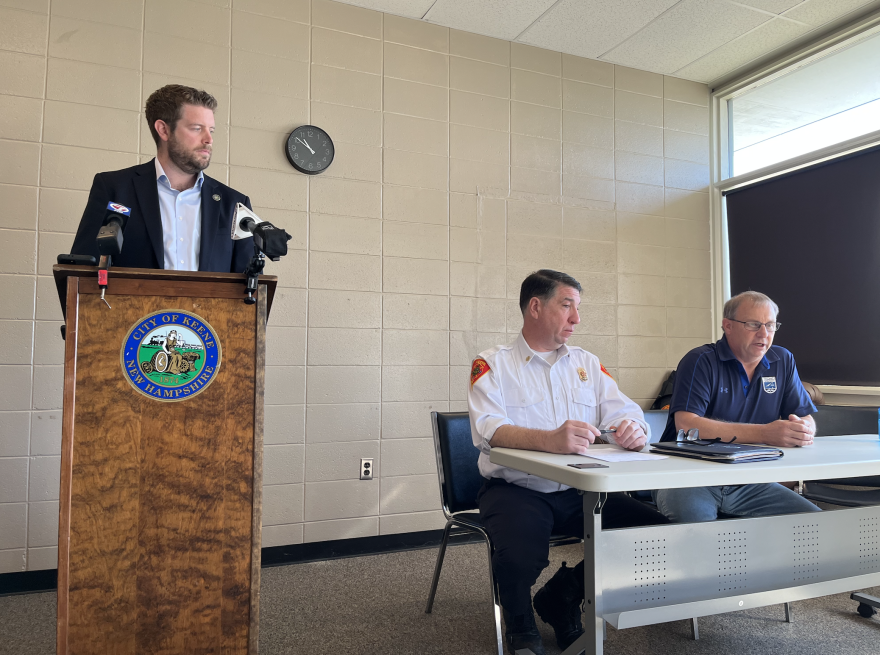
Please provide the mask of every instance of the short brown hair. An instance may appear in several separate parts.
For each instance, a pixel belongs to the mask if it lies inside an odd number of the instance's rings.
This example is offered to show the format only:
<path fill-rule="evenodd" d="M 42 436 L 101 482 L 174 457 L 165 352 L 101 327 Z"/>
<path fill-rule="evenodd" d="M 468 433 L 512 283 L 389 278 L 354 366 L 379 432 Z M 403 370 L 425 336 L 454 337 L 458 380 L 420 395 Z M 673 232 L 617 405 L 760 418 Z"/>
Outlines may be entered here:
<path fill-rule="evenodd" d="M 155 120 L 161 120 L 167 124 L 172 133 L 182 113 L 182 107 L 186 104 L 205 107 L 213 111 L 217 108 L 217 101 L 212 95 L 205 91 L 186 86 L 175 84 L 170 84 L 154 91 L 147 100 L 145 108 L 146 118 L 152 136 L 157 146 L 160 142 L 160 138 L 155 128 Z"/>

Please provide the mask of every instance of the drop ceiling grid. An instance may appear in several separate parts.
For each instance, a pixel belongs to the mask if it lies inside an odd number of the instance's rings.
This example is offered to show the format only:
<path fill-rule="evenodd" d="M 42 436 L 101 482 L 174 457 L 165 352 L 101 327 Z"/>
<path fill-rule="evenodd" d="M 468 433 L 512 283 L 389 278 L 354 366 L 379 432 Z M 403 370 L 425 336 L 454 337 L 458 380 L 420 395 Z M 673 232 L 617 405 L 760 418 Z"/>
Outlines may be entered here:
<path fill-rule="evenodd" d="M 467 0 L 341 0 L 347 3 L 422 20 L 434 24 L 574 55 L 702 82 L 708 82 L 729 74 L 830 22 L 869 6 L 880 6 L 879 0 L 614 0 Z"/>
<path fill-rule="evenodd" d="M 673 74 L 687 79 L 702 80 L 710 80 L 717 79 L 748 64 L 758 58 L 781 47 L 811 31 L 813 28 L 797 22 L 774 18 L 745 33 L 698 59 L 677 70 Z"/>
<path fill-rule="evenodd" d="M 518 36 L 555 4 L 558 0 L 482 0 L 478 2 L 471 0 L 437 0 L 424 17 L 425 20 L 449 27 L 478 33 L 506 40 L 516 40 Z"/>
<path fill-rule="evenodd" d="M 603 54 L 602 59 L 637 68 L 663 73 L 679 69 L 688 63 L 772 18 L 766 14 L 717 0 L 683 0 L 632 37 L 609 52 Z"/>
<path fill-rule="evenodd" d="M 612 3 L 601 0 L 563 0 L 534 23 L 520 36 L 519 40 L 550 49 L 558 49 L 570 54 L 596 59 L 640 31 L 669 9 L 678 4 L 681 0 L 622 0 Z M 571 28 L 578 25 L 578 29 Z"/>

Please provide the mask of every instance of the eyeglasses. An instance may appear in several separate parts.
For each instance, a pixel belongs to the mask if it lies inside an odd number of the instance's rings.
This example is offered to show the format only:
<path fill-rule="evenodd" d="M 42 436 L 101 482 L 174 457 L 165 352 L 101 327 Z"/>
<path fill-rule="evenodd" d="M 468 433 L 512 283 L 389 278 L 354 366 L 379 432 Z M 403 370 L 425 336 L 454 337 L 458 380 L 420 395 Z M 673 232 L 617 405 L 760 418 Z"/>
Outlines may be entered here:
<path fill-rule="evenodd" d="M 768 332 L 772 333 L 779 330 L 781 326 L 781 322 L 774 322 L 763 323 L 756 321 L 741 321 L 734 319 L 727 319 L 729 320 L 743 324 L 747 330 L 756 332 L 760 330 L 762 326 L 766 328 Z"/>
<path fill-rule="evenodd" d="M 713 445 L 718 443 L 727 444 L 733 443 L 738 438 L 734 436 L 728 441 L 724 441 L 719 437 L 708 440 L 701 439 L 699 435 L 699 429 L 695 428 L 686 430 L 679 429 L 676 436 L 676 442 L 690 442 L 695 445 L 706 446 Z"/>

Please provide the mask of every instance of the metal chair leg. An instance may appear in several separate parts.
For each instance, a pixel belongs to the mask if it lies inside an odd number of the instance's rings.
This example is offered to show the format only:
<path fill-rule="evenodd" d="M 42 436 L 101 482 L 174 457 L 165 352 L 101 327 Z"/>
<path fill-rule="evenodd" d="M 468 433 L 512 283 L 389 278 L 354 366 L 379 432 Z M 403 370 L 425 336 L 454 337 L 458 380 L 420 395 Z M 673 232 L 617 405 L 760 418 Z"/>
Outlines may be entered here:
<path fill-rule="evenodd" d="M 443 538 L 438 553 L 433 579 L 425 612 L 430 614 L 431 612 L 438 584 L 450 532 L 453 523 L 449 520 L 444 530 Z"/>
<path fill-rule="evenodd" d="M 785 620 L 788 624 L 793 622 L 793 617 L 790 602 L 784 603 L 785 615 Z"/>
<path fill-rule="evenodd" d="M 693 640 L 699 640 L 698 619 L 695 617 L 691 619 L 692 634 Z"/>
<path fill-rule="evenodd" d="M 501 609 L 500 600 L 497 587 L 495 583 L 492 564 L 493 549 L 490 539 L 484 534 L 486 541 L 489 564 L 489 577 L 493 606 L 496 635 L 496 639 L 498 655 L 504 655 L 503 644 L 503 638 L 501 624 Z"/>

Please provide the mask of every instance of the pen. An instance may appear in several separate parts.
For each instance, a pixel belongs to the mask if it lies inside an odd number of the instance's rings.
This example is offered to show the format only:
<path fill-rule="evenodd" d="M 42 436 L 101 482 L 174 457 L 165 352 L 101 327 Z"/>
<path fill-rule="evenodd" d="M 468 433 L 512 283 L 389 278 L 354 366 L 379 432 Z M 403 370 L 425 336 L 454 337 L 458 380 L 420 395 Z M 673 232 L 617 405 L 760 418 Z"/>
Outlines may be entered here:
<path fill-rule="evenodd" d="M 600 434 L 607 434 L 616 433 L 616 428 L 611 428 L 613 429 L 607 429 L 599 430 Z"/>

